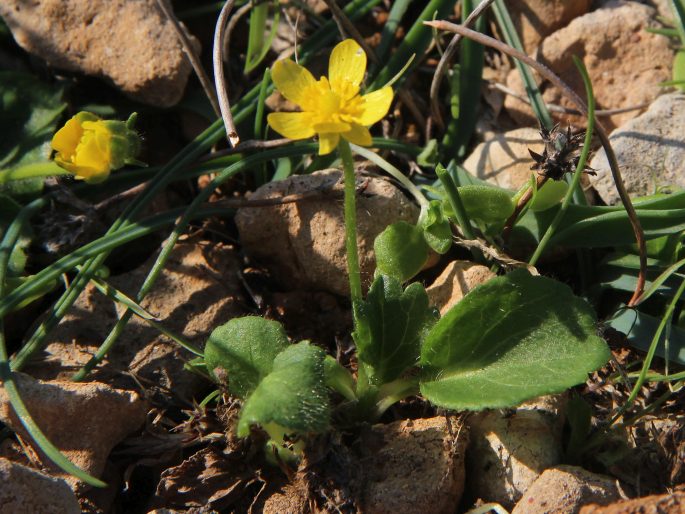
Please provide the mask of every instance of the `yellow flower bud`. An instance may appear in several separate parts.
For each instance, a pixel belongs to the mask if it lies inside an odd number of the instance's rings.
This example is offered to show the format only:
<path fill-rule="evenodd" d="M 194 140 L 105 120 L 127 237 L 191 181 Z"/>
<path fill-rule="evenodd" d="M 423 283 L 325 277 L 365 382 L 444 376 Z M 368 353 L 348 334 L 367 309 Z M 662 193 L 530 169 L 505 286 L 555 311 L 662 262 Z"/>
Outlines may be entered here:
<path fill-rule="evenodd" d="M 74 116 L 53 136 L 52 147 L 56 152 L 54 159 L 59 166 L 73 173 L 77 179 L 82 179 L 90 183 L 96 183 L 104 181 L 112 170 L 118 169 L 127 164 L 139 163 L 135 158 L 140 149 L 140 137 L 133 128 L 136 117 L 135 112 L 126 122 L 109 120 L 103 120 L 94 114 L 87 112 L 80 112 Z"/>

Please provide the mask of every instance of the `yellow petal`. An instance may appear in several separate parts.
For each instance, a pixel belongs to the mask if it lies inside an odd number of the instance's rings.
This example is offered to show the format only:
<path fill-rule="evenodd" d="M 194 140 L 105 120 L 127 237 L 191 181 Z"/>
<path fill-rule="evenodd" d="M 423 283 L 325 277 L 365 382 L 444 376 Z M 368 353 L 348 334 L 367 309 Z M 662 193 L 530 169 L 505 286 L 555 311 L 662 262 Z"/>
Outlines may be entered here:
<path fill-rule="evenodd" d="M 290 139 L 305 139 L 313 136 L 315 133 L 313 126 L 311 113 L 305 112 L 295 112 L 293 113 L 272 113 L 267 116 L 267 122 L 274 130 L 283 136 Z"/>
<path fill-rule="evenodd" d="M 366 127 L 356 124 L 352 124 L 351 129 L 347 132 L 342 133 L 341 136 L 350 142 L 357 145 L 362 146 L 371 146 L 372 142 L 372 138 L 370 132 Z"/>
<path fill-rule="evenodd" d="M 350 98 L 357 94 L 365 73 L 367 61 L 367 56 L 361 47 L 353 39 L 347 39 L 337 45 L 332 52 L 329 61 L 329 79 L 332 90 L 345 99 Z"/>
<path fill-rule="evenodd" d="M 312 110 L 312 94 L 311 89 L 316 87 L 316 81 L 309 71 L 291 60 L 287 59 L 277 61 L 272 68 L 272 79 L 276 88 L 286 99 L 297 104 L 304 110 Z"/>
<path fill-rule="evenodd" d="M 80 123 L 74 118 L 70 118 L 62 128 L 57 131 L 53 137 L 51 144 L 52 148 L 60 154 L 60 158 L 64 160 L 70 160 L 75 152 L 79 142 L 83 134 L 83 130 Z"/>
<path fill-rule="evenodd" d="M 362 96 L 363 104 L 362 108 L 363 112 L 355 121 L 364 126 L 370 126 L 383 118 L 388 113 L 393 97 L 393 92 L 392 88 L 388 86 L 368 94 Z"/>
<path fill-rule="evenodd" d="M 87 131 L 84 134 L 77 148 L 73 161 L 76 168 L 75 174 L 87 180 L 96 175 L 105 175 L 109 173 L 110 169 L 108 141 L 104 141 L 102 137 L 95 131 Z"/>
<path fill-rule="evenodd" d="M 351 125 L 347 123 L 339 122 L 324 122 L 314 124 L 313 127 L 316 133 L 340 133 L 349 131 L 351 129 Z"/>
<path fill-rule="evenodd" d="M 330 153 L 335 150 L 338 144 L 340 137 L 338 133 L 325 133 L 323 134 L 319 134 L 319 155 L 325 155 Z"/>

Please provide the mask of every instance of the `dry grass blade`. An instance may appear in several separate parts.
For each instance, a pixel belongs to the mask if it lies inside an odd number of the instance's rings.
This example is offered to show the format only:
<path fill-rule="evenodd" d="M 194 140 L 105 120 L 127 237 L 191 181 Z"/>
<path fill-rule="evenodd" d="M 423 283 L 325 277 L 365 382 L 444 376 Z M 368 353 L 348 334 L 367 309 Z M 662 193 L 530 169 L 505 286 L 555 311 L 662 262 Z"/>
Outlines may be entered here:
<path fill-rule="evenodd" d="M 238 144 L 240 140 L 232 117 L 230 104 L 228 98 L 228 91 L 224 77 L 223 57 L 223 44 L 224 36 L 230 13 L 236 0 L 227 0 L 222 9 L 217 22 L 214 36 L 213 47 L 213 62 L 215 83 L 222 119 L 223 119 L 227 137 L 230 144 L 234 147 Z"/>
<path fill-rule="evenodd" d="M 519 60 L 533 68 L 543 77 L 555 86 L 572 101 L 583 115 L 587 116 L 587 107 L 583 99 L 547 67 L 534 59 L 502 42 L 463 26 L 444 21 L 423 22 L 429 26 L 437 29 L 456 33 L 502 52 L 509 56 Z M 634 305 L 643 293 L 645 283 L 646 265 L 646 245 L 642 228 L 631 200 L 626 189 L 621 175 L 616 157 L 605 129 L 598 120 L 595 126 L 596 132 L 606 153 L 614 182 L 633 229 L 639 250 L 640 270 L 635 291 L 628 304 L 630 306 Z"/>
<path fill-rule="evenodd" d="M 184 50 L 187 56 L 216 115 L 221 117 L 221 113 L 215 90 L 211 87 L 211 82 L 195 52 L 188 36 L 184 28 L 178 20 L 173 12 L 166 3 L 166 0 L 157 0 L 157 5 L 171 23 Z"/>

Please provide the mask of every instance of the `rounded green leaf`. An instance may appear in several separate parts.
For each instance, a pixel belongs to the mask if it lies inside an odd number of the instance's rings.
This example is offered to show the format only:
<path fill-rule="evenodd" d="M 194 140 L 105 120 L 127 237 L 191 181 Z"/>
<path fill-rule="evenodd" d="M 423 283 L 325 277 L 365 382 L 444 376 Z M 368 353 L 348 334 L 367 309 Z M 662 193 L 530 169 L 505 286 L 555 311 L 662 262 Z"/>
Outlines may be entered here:
<path fill-rule="evenodd" d="M 403 221 L 399 221 L 389 226 L 375 238 L 374 247 L 377 271 L 385 275 L 394 277 L 403 282 L 417 274 L 422 268 L 428 257 L 428 246 L 422 229 Z"/>
<path fill-rule="evenodd" d="M 515 207 L 509 194 L 505 191 L 501 189 L 487 186 L 477 185 L 466 185 L 458 188 L 459 195 L 469 218 L 478 220 L 488 223 L 492 223 L 508 219 L 514 211 Z"/>
<path fill-rule="evenodd" d="M 325 351 L 304 341 L 283 350 L 273 361 L 273 370 L 259 384 L 252 394 L 247 399 L 242 409 L 238 426 L 238 435 L 243 437 L 249 434 L 250 426 L 257 424 L 261 425 L 274 424 L 284 428 L 286 433 L 317 433 L 325 431 L 329 425 L 330 411 L 324 373 L 324 365 Z"/>
<path fill-rule="evenodd" d="M 587 379 L 587 374 L 601 367 L 611 357 L 606 343 L 596 335 L 594 312 L 585 301 L 575 296 L 566 285 L 548 278 L 531 276 L 526 270 L 517 270 L 505 276 L 496 278 L 475 289 L 449 311 L 431 330 L 422 346 L 420 363 L 425 372 L 420 387 L 423 396 L 436 405 L 457 410 L 474 410 L 509 407 L 536 396 L 560 392 Z"/>
<path fill-rule="evenodd" d="M 424 238 L 427 244 L 438 254 L 444 254 L 451 248 L 453 235 L 451 229 L 449 221 L 442 208 L 442 203 L 438 200 L 431 200 L 420 224 L 424 232 Z"/>
<path fill-rule="evenodd" d="M 258 385 L 262 378 L 271 372 L 275 358 L 281 351 L 290 346 L 286 333 L 280 323 L 255 316 L 236 318 L 217 328 L 211 333 L 205 348 L 205 361 L 210 374 L 219 382 L 220 378 L 215 371 L 218 368 L 227 372 L 227 381 L 229 390 L 232 394 L 241 398 L 247 397 Z"/>
<path fill-rule="evenodd" d="M 530 204 L 530 209 L 533 211 L 544 211 L 560 203 L 568 189 L 568 184 L 564 181 L 548 180 L 535 194 Z"/>

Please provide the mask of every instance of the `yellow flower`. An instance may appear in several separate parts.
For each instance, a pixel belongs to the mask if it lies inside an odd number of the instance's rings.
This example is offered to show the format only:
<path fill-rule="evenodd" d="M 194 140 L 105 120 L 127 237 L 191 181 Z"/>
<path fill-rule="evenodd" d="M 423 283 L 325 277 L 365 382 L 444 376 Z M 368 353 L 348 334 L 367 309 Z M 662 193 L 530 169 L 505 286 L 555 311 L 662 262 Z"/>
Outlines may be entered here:
<path fill-rule="evenodd" d="M 388 112 L 393 96 L 392 88 L 387 86 L 365 95 L 359 95 L 360 86 L 366 70 L 366 56 L 362 49 L 354 40 L 348 39 L 335 46 L 330 57 L 328 78 L 322 77 L 317 81 L 308 70 L 288 59 L 277 61 L 272 67 L 272 76 L 275 86 L 285 98 L 299 106 L 302 112 L 282 113 L 273 113 L 268 115 L 268 124 L 277 132 L 290 139 L 305 139 L 317 134 L 319 138 L 319 155 L 325 155 L 334 150 L 338 144 L 340 136 L 352 143 L 362 146 L 371 146 L 372 140 L 368 127 L 383 118 Z"/>
<path fill-rule="evenodd" d="M 137 163 L 135 158 L 140 148 L 140 138 L 133 128 L 135 121 L 135 112 L 126 122 L 109 120 L 103 120 L 90 112 L 80 112 L 69 120 L 53 137 L 51 145 L 56 152 L 54 159 L 59 166 L 73 173 L 78 179 L 82 179 L 90 183 L 97 183 L 105 180 L 111 171 L 130 163 Z"/>

